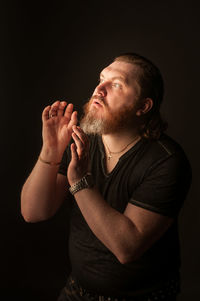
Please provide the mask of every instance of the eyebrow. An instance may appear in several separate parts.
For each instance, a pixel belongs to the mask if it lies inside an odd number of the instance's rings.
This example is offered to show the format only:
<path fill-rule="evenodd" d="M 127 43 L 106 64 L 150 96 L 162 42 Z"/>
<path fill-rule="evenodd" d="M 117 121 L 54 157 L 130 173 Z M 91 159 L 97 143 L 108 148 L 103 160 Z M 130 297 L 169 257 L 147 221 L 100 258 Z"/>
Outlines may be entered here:
<path fill-rule="evenodd" d="M 117 79 L 127 84 L 128 82 L 126 78 L 122 76 L 117 76 L 110 78 L 113 80 Z M 103 78 L 101 77 L 105 78 L 105 77 L 101 72 L 100 74 L 100 78 Z"/>

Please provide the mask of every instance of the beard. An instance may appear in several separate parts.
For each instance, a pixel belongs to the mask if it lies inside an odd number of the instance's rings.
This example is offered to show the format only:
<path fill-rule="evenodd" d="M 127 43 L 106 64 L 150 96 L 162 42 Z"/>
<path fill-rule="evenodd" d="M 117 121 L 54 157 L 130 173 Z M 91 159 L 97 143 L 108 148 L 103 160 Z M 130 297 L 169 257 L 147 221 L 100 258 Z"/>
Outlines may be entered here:
<path fill-rule="evenodd" d="M 83 106 L 83 116 L 80 121 L 80 126 L 86 134 L 101 135 L 109 134 L 118 132 L 126 129 L 130 129 L 130 127 L 134 128 L 138 126 L 138 118 L 136 115 L 136 106 L 134 105 L 128 107 L 120 108 L 121 109 L 116 111 L 111 110 L 105 102 L 102 103 L 103 108 L 99 109 L 95 107 L 91 107 L 94 98 L 98 98 L 98 96 L 94 96 Z M 99 111 L 102 110 L 102 113 Z M 102 98 L 101 101 L 102 102 Z"/>

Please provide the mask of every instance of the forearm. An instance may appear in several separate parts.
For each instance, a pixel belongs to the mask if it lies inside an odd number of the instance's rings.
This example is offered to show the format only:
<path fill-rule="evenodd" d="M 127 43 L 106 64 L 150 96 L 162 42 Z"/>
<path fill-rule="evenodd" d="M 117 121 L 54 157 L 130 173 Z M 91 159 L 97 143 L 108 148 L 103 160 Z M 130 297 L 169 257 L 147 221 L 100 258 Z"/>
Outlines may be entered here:
<path fill-rule="evenodd" d="M 23 186 L 21 194 L 21 211 L 23 216 L 26 221 L 33 222 L 44 220 L 54 215 L 57 210 L 66 196 L 67 194 L 67 177 L 58 174 L 59 164 L 55 165 L 49 164 L 38 160 L 30 175 Z M 73 110 L 73 104 L 68 104 L 65 102 L 56 101 L 50 106 L 45 107 L 42 114 L 43 127 L 42 131 L 43 145 L 41 152 L 41 158 L 47 162 L 56 163 L 61 161 L 64 151 L 70 142 L 72 131 L 72 126 L 77 123 L 77 112 Z"/>
<path fill-rule="evenodd" d="M 22 189 L 21 196 L 21 211 L 23 216 L 25 220 L 31 222 L 35 222 L 46 219 L 52 216 L 56 211 L 60 204 L 58 199 L 56 197 L 56 183 L 58 168 L 58 166 L 53 166 L 44 163 L 38 160 L 36 164 L 31 173 L 27 179 Z"/>
<path fill-rule="evenodd" d="M 108 204 L 105 201 L 97 190 L 93 188 L 94 189 L 84 189 L 79 191 L 75 194 L 75 198 L 78 205 L 86 221 L 90 228 L 97 237 L 118 259 L 121 263 L 125 263 L 131 260 L 138 255 L 135 253 L 139 251 L 138 247 L 139 235 L 137 229 L 130 219 L 123 214 L 114 209 Z"/>

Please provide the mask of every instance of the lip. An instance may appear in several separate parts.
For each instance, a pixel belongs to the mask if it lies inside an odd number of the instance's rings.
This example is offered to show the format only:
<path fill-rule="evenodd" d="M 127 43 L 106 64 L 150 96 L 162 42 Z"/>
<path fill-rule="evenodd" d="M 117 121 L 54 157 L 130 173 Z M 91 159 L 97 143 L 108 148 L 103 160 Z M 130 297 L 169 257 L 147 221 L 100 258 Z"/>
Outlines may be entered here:
<path fill-rule="evenodd" d="M 103 105 L 102 101 L 95 99 L 94 99 L 92 103 L 92 105 L 96 106 L 97 107 L 103 107 Z"/>

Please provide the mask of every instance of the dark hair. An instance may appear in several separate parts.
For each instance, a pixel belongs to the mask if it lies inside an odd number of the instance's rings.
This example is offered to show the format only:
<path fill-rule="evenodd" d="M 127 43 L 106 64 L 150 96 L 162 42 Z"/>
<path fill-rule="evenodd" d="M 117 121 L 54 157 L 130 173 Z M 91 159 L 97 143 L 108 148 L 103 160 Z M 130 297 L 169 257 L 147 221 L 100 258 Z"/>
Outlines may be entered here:
<path fill-rule="evenodd" d="M 164 90 L 164 84 L 162 76 L 159 69 L 154 65 L 151 61 L 144 57 L 135 53 L 125 53 L 116 57 L 113 61 L 121 61 L 131 63 L 138 67 L 137 74 L 138 76 L 137 81 L 140 86 L 141 90 L 140 99 L 151 98 L 153 101 L 153 107 L 149 112 L 145 114 L 144 122 L 140 129 L 140 133 L 143 137 L 151 139 L 158 139 L 163 132 L 167 129 L 167 123 L 161 118 L 160 109 L 161 104 L 163 100 Z"/>

